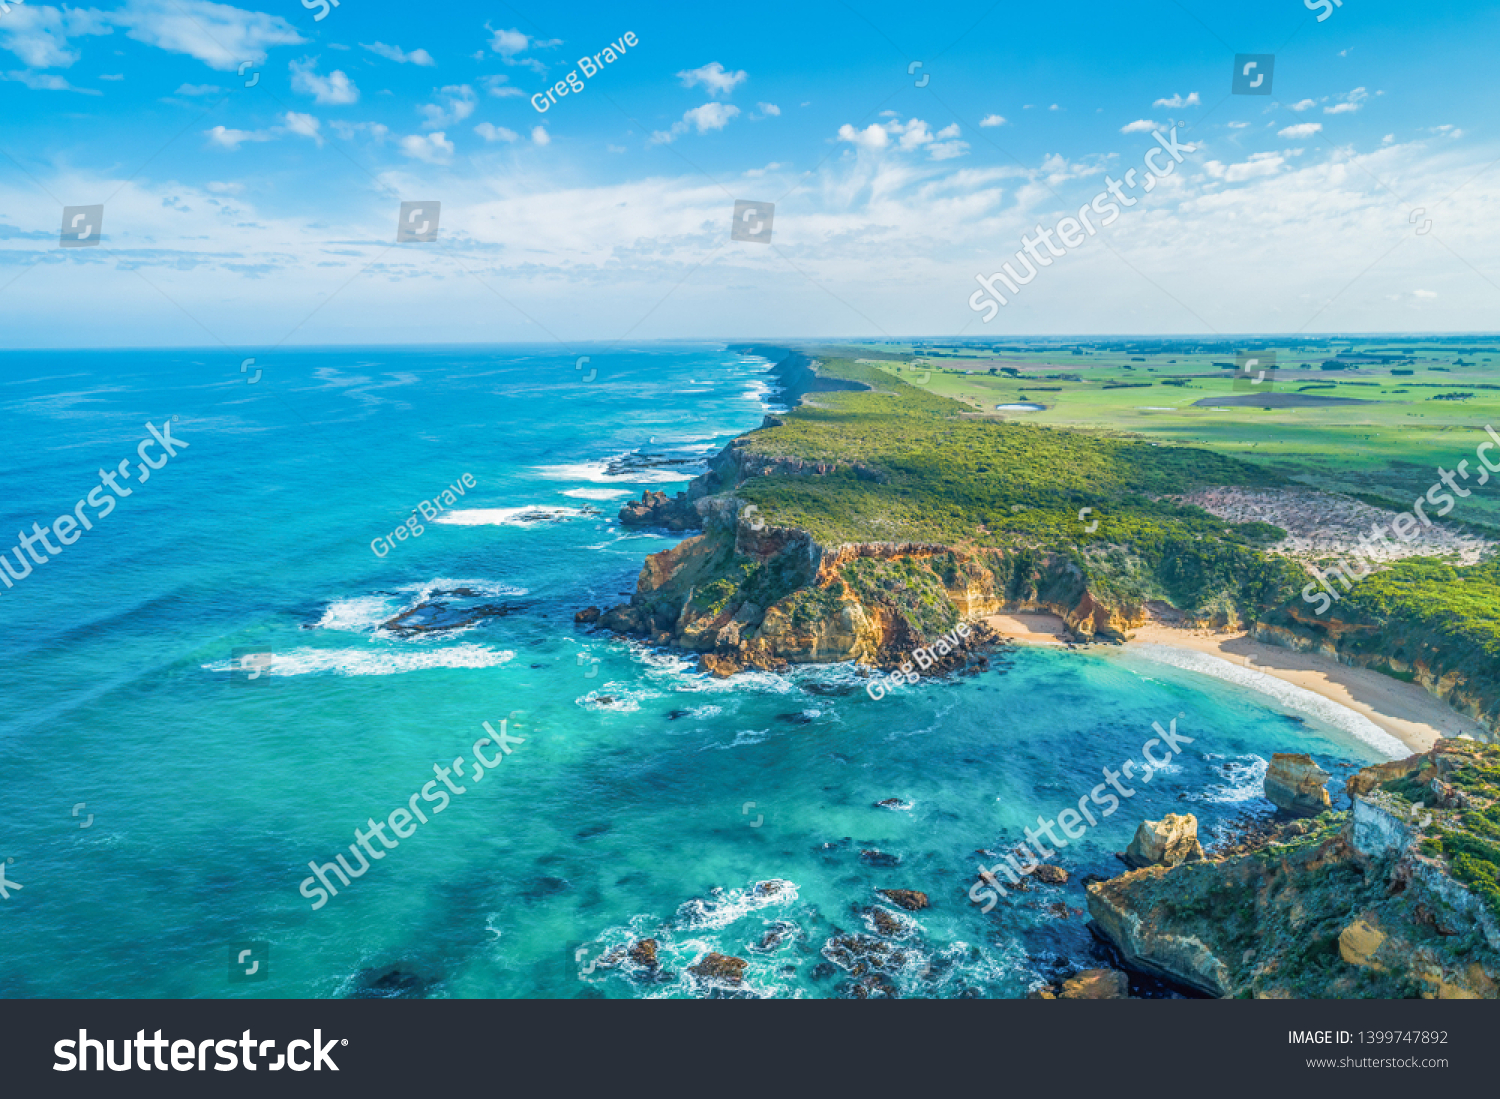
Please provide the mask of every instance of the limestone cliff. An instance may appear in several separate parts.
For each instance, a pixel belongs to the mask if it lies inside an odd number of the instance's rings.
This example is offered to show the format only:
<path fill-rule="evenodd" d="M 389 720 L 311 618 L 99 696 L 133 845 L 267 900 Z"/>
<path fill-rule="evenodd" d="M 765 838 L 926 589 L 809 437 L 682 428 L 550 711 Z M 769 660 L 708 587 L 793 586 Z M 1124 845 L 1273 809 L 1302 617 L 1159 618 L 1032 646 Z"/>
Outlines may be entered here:
<path fill-rule="evenodd" d="M 1310 607 L 1294 602 L 1270 614 L 1250 627 L 1255 639 L 1299 651 L 1319 653 L 1349 665 L 1369 667 L 1414 682 L 1495 734 L 1500 734 L 1500 678 L 1495 675 L 1494 659 L 1432 631 L 1415 631 L 1391 628 L 1391 624 L 1364 617 L 1343 618 L 1340 607 L 1323 616 L 1315 615 Z"/>
<path fill-rule="evenodd" d="M 1090 912 L 1100 932 L 1120 950 L 1129 965 L 1220 997 L 1301 998 L 1398 997 L 1495 998 L 1500 990 L 1500 892 L 1496 888 L 1500 806 L 1500 748 L 1455 738 L 1400 763 L 1368 768 L 1349 782 L 1355 809 L 1287 826 L 1279 840 L 1247 854 L 1138 870 L 1088 887 Z"/>

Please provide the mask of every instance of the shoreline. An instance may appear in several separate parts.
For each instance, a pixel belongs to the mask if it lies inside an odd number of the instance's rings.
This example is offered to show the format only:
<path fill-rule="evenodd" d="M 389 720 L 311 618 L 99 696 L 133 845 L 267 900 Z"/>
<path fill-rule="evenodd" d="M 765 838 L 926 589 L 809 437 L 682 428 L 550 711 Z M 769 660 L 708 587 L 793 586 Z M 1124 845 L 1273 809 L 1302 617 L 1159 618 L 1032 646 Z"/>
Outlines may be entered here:
<path fill-rule="evenodd" d="M 1483 740 L 1483 728 L 1416 684 L 1404 682 L 1370 669 L 1345 665 L 1322 655 L 1299 652 L 1256 641 L 1244 631 L 1222 631 L 1172 626 L 1150 621 L 1132 632 L 1125 646 L 1154 645 L 1207 655 L 1291 684 L 1362 717 L 1415 753 L 1429 750 L 1439 738 L 1466 735 Z M 1064 644 L 1065 625 L 1059 617 L 1046 612 L 988 615 L 982 620 L 1005 638 L 1026 644 Z"/>

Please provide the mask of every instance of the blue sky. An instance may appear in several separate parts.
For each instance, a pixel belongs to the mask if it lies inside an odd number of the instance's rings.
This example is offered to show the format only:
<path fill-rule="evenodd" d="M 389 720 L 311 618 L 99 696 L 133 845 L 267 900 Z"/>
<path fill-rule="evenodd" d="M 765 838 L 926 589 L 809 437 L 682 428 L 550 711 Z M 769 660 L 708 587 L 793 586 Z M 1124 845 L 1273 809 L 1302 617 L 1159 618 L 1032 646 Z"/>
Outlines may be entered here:
<path fill-rule="evenodd" d="M 430 9 L 347 0 L 320 19 L 298 0 L 253 9 L 194 0 L 134 0 L 101 8 L 12 3 L 0 17 L 0 297 L 11 346 L 193 345 L 763 337 L 1493 330 L 1500 290 L 1494 83 L 1489 76 L 1500 8 L 1464 2 L 1426 9 L 1382 0 L 1346 0 L 1323 20 L 1301 0 L 1061 5 L 836 2 L 707 7 L 582 4 L 529 9 L 458 2 Z M 1149 195 L 1044 270 L 988 322 L 970 305 L 976 275 L 996 272 L 1037 226 L 1054 226 L 1134 166 L 1175 123 L 1187 156 Z M 105 204 L 102 248 L 58 248 L 63 206 Z M 729 240 L 736 198 L 777 204 L 771 245 Z M 1271 96 L 1229 95 L 1235 53 L 1276 54 Z M 437 243 L 395 243 L 401 200 L 442 202 Z M 573 72 L 583 86 L 539 113 L 530 98 Z M 638 42 L 589 77 L 578 66 L 629 32 Z"/>

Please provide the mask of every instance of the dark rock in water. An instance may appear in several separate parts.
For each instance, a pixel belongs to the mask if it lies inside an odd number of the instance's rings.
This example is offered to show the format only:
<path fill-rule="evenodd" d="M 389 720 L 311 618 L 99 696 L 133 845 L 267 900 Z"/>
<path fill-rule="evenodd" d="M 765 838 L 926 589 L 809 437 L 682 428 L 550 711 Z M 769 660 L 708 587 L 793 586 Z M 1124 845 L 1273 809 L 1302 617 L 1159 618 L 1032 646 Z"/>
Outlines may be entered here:
<path fill-rule="evenodd" d="M 679 492 L 675 498 L 668 498 L 662 491 L 646 490 L 639 501 L 628 501 L 620 510 L 618 520 L 623 527 L 657 527 L 675 531 L 702 528 L 702 518 L 689 500 L 687 492 Z"/>
<path fill-rule="evenodd" d="M 798 934 L 799 930 L 796 925 L 788 921 L 776 921 L 770 925 L 756 944 L 752 945 L 750 949 L 758 953 L 770 953 Z"/>
<path fill-rule="evenodd" d="M 404 969 L 397 964 L 383 969 L 371 969 L 363 971 L 356 979 L 356 987 L 347 998 L 362 999 L 389 998 L 425 998 L 429 990 L 439 982 L 425 978 Z"/>
<path fill-rule="evenodd" d="M 904 889 L 879 889 L 875 891 L 906 911 L 917 911 L 930 907 L 928 896 L 924 892 Z"/>
<path fill-rule="evenodd" d="M 803 725 L 811 723 L 814 719 L 814 717 L 804 712 L 799 712 L 795 713 L 787 713 L 775 715 L 777 720 L 792 724 Z"/>
<path fill-rule="evenodd" d="M 857 999 L 899 999 L 899 991 L 889 977 L 881 973 L 872 973 L 856 981 L 849 982 L 844 992 L 847 997 Z"/>
<path fill-rule="evenodd" d="M 592 605 L 575 613 L 574 619 L 575 623 L 582 624 L 591 624 L 597 622 L 602 613 L 599 607 Z"/>
<path fill-rule="evenodd" d="M 525 898 L 533 900 L 554 896 L 565 891 L 571 887 L 569 882 L 565 879 L 553 876 L 544 876 L 535 880 L 522 894 Z"/>
<path fill-rule="evenodd" d="M 690 715 L 691 711 L 682 709 L 675 709 L 666 714 L 667 720 L 676 720 Z"/>
<path fill-rule="evenodd" d="M 875 803 L 877 807 L 895 810 L 904 810 L 910 808 L 910 803 L 898 798 L 892 797 Z"/>
<path fill-rule="evenodd" d="M 825 697 L 847 697 L 857 692 L 859 688 L 852 684 L 830 684 L 818 682 L 809 682 L 801 685 L 801 689 L 808 694 Z"/>
<path fill-rule="evenodd" d="M 860 860 L 867 865 L 878 867 L 894 867 L 900 865 L 902 860 L 900 856 L 874 849 L 861 850 Z"/>
<path fill-rule="evenodd" d="M 657 953 L 659 943 L 654 939 L 645 939 L 635 942 L 630 948 L 628 954 L 631 960 L 637 964 L 649 968 L 655 968 L 659 965 Z"/>
<path fill-rule="evenodd" d="M 908 929 L 907 925 L 893 913 L 879 906 L 872 906 L 869 912 L 873 925 L 877 933 L 886 937 L 900 937 L 907 933 Z"/>
<path fill-rule="evenodd" d="M 818 845 L 813 849 L 815 853 L 827 854 L 834 851 L 845 850 L 851 847 L 853 842 L 851 837 L 845 837 L 838 841 L 829 841 Z"/>
<path fill-rule="evenodd" d="M 1062 868 L 1046 864 L 1039 864 L 1032 872 L 1032 876 L 1044 883 L 1056 885 L 1066 884 L 1070 878 L 1068 872 Z"/>
<path fill-rule="evenodd" d="M 575 834 L 575 839 L 582 841 L 590 839 L 608 832 L 612 830 L 613 825 L 607 822 L 592 825 L 581 830 Z"/>
<path fill-rule="evenodd" d="M 701 978 L 723 981 L 730 984 L 737 985 L 742 983 L 744 972 L 748 965 L 747 961 L 715 952 L 711 952 L 689 968 L 689 972 Z"/>
<path fill-rule="evenodd" d="M 606 466 L 605 476 L 622 476 L 632 472 L 690 466 L 703 467 L 705 463 L 701 457 L 670 457 L 664 454 L 649 454 L 642 451 L 635 451 L 611 459 Z"/>
<path fill-rule="evenodd" d="M 597 705 L 605 706 L 614 704 L 617 700 L 613 696 L 603 695 L 604 696 L 599 696 L 594 700 Z"/>
<path fill-rule="evenodd" d="M 835 975 L 838 971 L 837 967 L 830 962 L 824 961 L 816 964 L 810 971 L 810 977 L 815 980 L 824 980 Z"/>
<path fill-rule="evenodd" d="M 826 942 L 823 952 L 826 957 L 854 977 L 862 977 L 873 971 L 898 969 L 905 965 L 908 957 L 905 951 L 881 939 L 866 934 L 838 934 Z"/>
<path fill-rule="evenodd" d="M 429 599 L 395 616 L 382 624 L 381 628 L 399 636 L 437 633 L 464 628 L 489 618 L 501 617 L 535 606 L 535 602 L 511 604 L 469 604 L 458 601 L 468 597 L 458 595 L 471 589 L 459 589 L 455 591 L 434 592 Z"/>

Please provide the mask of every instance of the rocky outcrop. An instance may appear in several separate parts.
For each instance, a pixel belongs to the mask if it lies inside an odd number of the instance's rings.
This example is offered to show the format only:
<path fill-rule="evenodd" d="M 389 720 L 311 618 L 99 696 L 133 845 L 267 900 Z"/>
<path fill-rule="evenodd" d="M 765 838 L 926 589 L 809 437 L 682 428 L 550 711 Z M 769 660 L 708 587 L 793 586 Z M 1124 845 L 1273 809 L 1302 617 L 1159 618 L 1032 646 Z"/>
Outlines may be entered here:
<path fill-rule="evenodd" d="M 906 889 L 877 889 L 877 893 L 883 896 L 895 905 L 908 911 L 918 911 L 929 907 L 929 899 L 925 893 Z"/>
<path fill-rule="evenodd" d="M 1057 998 L 1081 1000 L 1118 999 L 1128 998 L 1128 980 L 1125 974 L 1112 969 L 1090 969 L 1065 980 Z"/>
<path fill-rule="evenodd" d="M 680 492 L 672 499 L 661 491 L 646 490 L 639 501 L 630 501 L 623 505 L 617 517 L 623 527 L 653 527 L 676 531 L 698 529 L 701 525 L 701 519 L 686 492 Z"/>
<path fill-rule="evenodd" d="M 1494 886 L 1500 850 L 1489 815 L 1500 803 L 1500 748 L 1453 738 L 1405 761 L 1368 768 L 1349 781 L 1355 808 L 1282 826 L 1260 848 L 1228 857 L 1150 867 L 1087 885 L 1089 910 L 1098 932 L 1119 950 L 1128 968 L 1160 976 L 1214 996 L 1321 998 L 1381 997 L 1495 998 L 1500 987 L 1500 893 Z"/>
<path fill-rule="evenodd" d="M 1331 808 L 1331 800 L 1325 785 L 1330 777 L 1308 754 L 1274 753 L 1264 781 L 1265 797 L 1280 809 L 1295 816 L 1314 817 Z"/>
<path fill-rule="evenodd" d="M 689 968 L 689 972 L 698 977 L 722 982 L 727 984 L 738 985 L 742 983 L 744 972 L 748 965 L 746 960 L 714 952 L 710 953 Z"/>
<path fill-rule="evenodd" d="M 1191 814 L 1169 814 L 1159 821 L 1143 821 L 1123 856 L 1123 860 L 1134 869 L 1156 866 L 1174 866 L 1184 862 L 1199 861 L 1206 857 L 1198 838 L 1196 817 Z"/>

